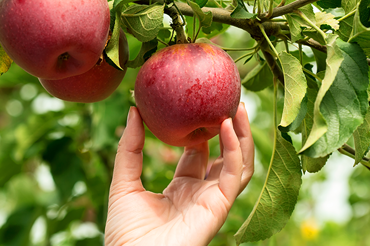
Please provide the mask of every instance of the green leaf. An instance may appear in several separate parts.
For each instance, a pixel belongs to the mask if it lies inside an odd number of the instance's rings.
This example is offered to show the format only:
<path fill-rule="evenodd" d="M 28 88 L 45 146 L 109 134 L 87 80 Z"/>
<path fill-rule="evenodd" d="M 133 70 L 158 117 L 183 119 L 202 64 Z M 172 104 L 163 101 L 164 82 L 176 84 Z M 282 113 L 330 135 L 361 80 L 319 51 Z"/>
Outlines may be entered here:
<path fill-rule="evenodd" d="M 337 35 L 328 34 L 327 39 L 327 53 L 325 78 L 323 80 L 316 99 L 315 102 L 314 109 L 313 126 L 309 136 L 306 142 L 300 151 L 302 152 L 311 146 L 322 136 L 326 133 L 328 128 L 325 119 L 320 111 L 321 103 L 327 91 L 328 91 L 337 75 L 340 66 L 343 60 L 343 56 L 341 51 L 336 43 Z"/>
<path fill-rule="evenodd" d="M 148 6 L 144 5 L 133 5 L 127 8 L 122 14 L 122 22 L 126 27 L 129 33 L 133 35 L 141 42 L 148 42 L 156 37 L 160 29 L 163 25 L 164 5 L 153 4 Z"/>
<path fill-rule="evenodd" d="M 134 60 L 128 61 L 126 65 L 131 68 L 136 68 L 142 66 L 145 62 L 146 60 L 150 58 L 150 57 L 157 49 L 158 42 L 157 39 L 154 39 L 147 42 L 143 42 L 141 46 L 141 48 L 138 54 Z"/>
<path fill-rule="evenodd" d="M 264 63 L 258 63 L 246 76 L 241 82 L 244 87 L 248 90 L 253 91 L 259 91 L 264 89 L 272 85 L 273 83 L 273 75 L 267 63 L 263 62 Z"/>
<path fill-rule="evenodd" d="M 300 126 L 305 118 L 307 111 L 307 97 L 305 96 L 302 101 L 301 104 L 299 112 L 297 116 L 292 123 L 285 127 L 280 126 L 278 127 L 281 132 L 283 132 L 296 131 Z"/>
<path fill-rule="evenodd" d="M 6 53 L 3 49 L 0 43 L 0 76 L 9 70 L 10 67 L 12 63 L 12 60 Z"/>
<path fill-rule="evenodd" d="M 315 24 L 316 24 L 316 18 L 314 10 L 313 11 L 313 6 L 311 4 L 307 4 L 300 8 L 299 9 L 309 20 Z M 303 19 L 302 21 L 305 23 L 306 23 Z M 306 25 L 310 26 L 307 24 L 306 24 Z"/>
<path fill-rule="evenodd" d="M 355 165 L 359 163 L 367 152 L 370 145 L 370 108 L 368 108 L 368 110 L 364 120 L 363 124 L 358 127 L 353 134 L 355 146 Z"/>
<path fill-rule="evenodd" d="M 245 5 L 243 0 L 237 0 L 237 5 L 236 7 L 230 15 L 230 16 L 234 18 L 247 19 L 255 19 L 257 15 L 258 14 L 249 13 L 249 12 L 245 6 Z"/>
<path fill-rule="evenodd" d="M 326 9 L 330 8 L 334 8 L 341 7 L 341 4 L 342 0 L 321 0 L 317 2 L 318 5 L 323 8 Z M 343 0 L 345 1 L 347 0 Z"/>
<path fill-rule="evenodd" d="M 307 82 L 300 63 L 298 59 L 286 52 L 282 52 L 279 56 L 281 62 L 282 68 L 284 75 L 284 80 L 285 82 L 284 87 L 285 91 L 284 104 L 283 115 L 279 126 L 286 127 L 292 123 L 297 116 L 300 110 L 301 103 L 306 93 L 307 86 Z"/>
<path fill-rule="evenodd" d="M 359 0 L 346 0 L 341 2 L 341 6 L 345 12 L 347 14 L 353 10 L 355 7 L 356 9 L 357 3 L 358 5 Z"/>
<path fill-rule="evenodd" d="M 307 88 L 306 99 L 307 97 L 307 113 L 302 125 L 302 143 L 305 143 L 312 128 L 313 122 L 313 117 L 315 100 L 318 92 L 318 88 Z M 307 172 L 314 173 L 320 171 L 325 164 L 329 156 L 322 157 L 318 158 L 312 158 L 308 156 L 302 154 L 301 158 L 302 164 L 302 168 L 304 172 L 309 171 Z"/>
<path fill-rule="evenodd" d="M 369 84 L 368 73 L 368 66 L 365 55 L 360 47 L 356 44 L 347 43 L 340 40 L 336 40 L 342 54 L 343 60 L 339 68 L 332 84 L 325 94 L 323 98 L 319 101 L 320 94 L 325 83 L 323 82 L 318 94 L 315 104 L 314 122 L 313 127 L 307 142 L 309 142 L 311 135 L 320 133 L 321 129 L 316 128 L 318 125 L 326 131 L 308 148 L 303 153 L 311 157 L 323 157 L 331 153 L 343 145 L 352 135 L 357 128 L 362 124 L 369 105 L 367 90 Z M 319 119 L 320 123 L 317 122 L 318 113 L 323 119 Z M 316 111 L 319 106 L 319 112 Z M 308 147 L 306 142 L 305 147 Z"/>
<path fill-rule="evenodd" d="M 354 15 L 350 15 L 340 21 L 340 27 L 338 31 L 336 32 L 342 40 L 347 41 L 350 37 L 353 27 Z M 353 9 L 357 7 L 357 0 L 345 0 L 347 1 L 342 1 L 341 5 L 345 13 L 345 14 L 349 14 Z"/>
<path fill-rule="evenodd" d="M 105 49 L 105 53 L 112 63 L 113 62 L 116 67 L 122 70 L 124 70 L 123 69 L 120 64 L 119 53 L 119 45 L 120 31 L 121 27 L 120 26 L 120 21 L 119 14 L 120 13 L 116 12 L 116 15 L 114 27 L 111 37 L 108 43 L 106 48 Z"/>
<path fill-rule="evenodd" d="M 327 54 L 323 52 L 313 48 L 311 49 L 314 55 L 317 67 L 317 73 L 321 72 L 326 70 L 326 62 L 325 62 L 327 58 Z"/>
<path fill-rule="evenodd" d="M 212 23 L 213 18 L 212 16 L 212 12 L 209 12 L 211 11 L 205 13 L 203 12 L 198 4 L 194 2 L 187 0 L 187 4 L 189 5 L 200 22 L 200 25 L 203 27 L 210 27 Z"/>
<path fill-rule="evenodd" d="M 304 36 L 302 33 L 301 23 L 301 19 L 298 15 L 294 14 L 287 14 L 285 16 L 288 22 L 290 30 L 291 36 L 291 41 L 292 43 L 296 42 L 296 41 L 304 38 Z"/>
<path fill-rule="evenodd" d="M 368 20 L 369 16 L 368 10 L 366 15 L 364 11 L 363 12 L 364 7 L 366 9 L 369 2 L 369 0 L 362 0 L 358 5 L 358 7 L 354 17 L 352 31 L 348 40 L 348 42 L 354 42 L 358 43 L 365 52 L 365 53 L 368 57 L 370 54 L 370 30 Z"/>
<path fill-rule="evenodd" d="M 270 237 L 281 230 L 285 226 L 291 215 L 297 202 L 300 188 L 302 182 L 301 178 L 302 174 L 301 170 L 300 161 L 294 147 L 289 142 L 282 138 L 278 130 L 275 142 L 274 153 L 272 157 L 265 182 L 261 193 L 250 215 L 235 235 L 235 238 L 238 245 L 244 242 L 249 242 L 263 240 Z"/>
<path fill-rule="evenodd" d="M 201 9 L 203 7 L 207 4 L 208 0 L 195 0 L 195 1 L 199 6 Z"/>
<path fill-rule="evenodd" d="M 117 11 L 121 10 L 123 4 L 127 4 L 128 3 L 136 1 L 134 0 L 114 0 L 113 5 L 113 10 L 119 10 Z"/>
<path fill-rule="evenodd" d="M 211 38 L 217 35 L 225 32 L 230 26 L 230 25 L 225 24 L 217 22 L 212 22 L 211 26 L 207 27 L 202 27 L 203 35 L 204 33 L 207 38 Z"/>

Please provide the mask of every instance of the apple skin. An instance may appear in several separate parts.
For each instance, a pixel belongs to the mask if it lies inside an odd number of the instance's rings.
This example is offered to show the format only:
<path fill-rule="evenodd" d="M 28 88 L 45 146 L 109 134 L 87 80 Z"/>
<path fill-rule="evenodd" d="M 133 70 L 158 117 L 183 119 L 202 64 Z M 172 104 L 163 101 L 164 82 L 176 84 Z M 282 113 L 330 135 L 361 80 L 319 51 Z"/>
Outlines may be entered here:
<path fill-rule="evenodd" d="M 62 100 L 74 102 L 87 103 L 97 102 L 105 99 L 113 93 L 119 85 L 124 77 L 127 70 L 126 64 L 129 58 L 129 52 L 128 43 L 125 35 L 121 28 L 120 32 L 119 47 L 119 55 L 120 65 L 123 70 L 119 70 L 112 66 L 104 59 L 88 71 L 80 75 L 70 77 L 58 80 L 50 80 L 38 78 L 43 87 L 52 95 Z"/>
<path fill-rule="evenodd" d="M 96 64 L 105 46 L 109 32 L 110 16 L 109 8 L 107 0 L 90 0 L 86 1 L 80 0 L 0 0 L 0 43 L 8 55 L 23 69 L 34 76 L 49 79 L 59 79 L 84 73 Z"/>
<path fill-rule="evenodd" d="M 199 43 L 178 44 L 164 48 L 155 54 L 145 62 L 138 74 L 135 85 L 135 101 L 143 120 L 151 132 L 164 143 L 175 146 L 192 146 L 208 140 L 219 133 L 221 123 L 226 119 L 235 116 L 240 101 L 241 89 L 240 76 L 237 68 L 233 60 L 225 51 L 211 44 Z"/>

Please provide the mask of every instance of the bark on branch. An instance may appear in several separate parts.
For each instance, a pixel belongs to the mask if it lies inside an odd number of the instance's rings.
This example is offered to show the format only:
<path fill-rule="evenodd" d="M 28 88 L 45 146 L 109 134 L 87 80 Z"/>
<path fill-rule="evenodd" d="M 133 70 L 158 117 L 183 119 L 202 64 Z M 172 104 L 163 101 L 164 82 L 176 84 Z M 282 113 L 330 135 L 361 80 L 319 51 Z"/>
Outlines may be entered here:
<path fill-rule="evenodd" d="M 269 19 L 287 14 L 293 12 L 293 10 L 295 10 L 308 4 L 318 1 L 319 0 L 298 0 L 284 6 L 274 8 L 272 14 L 270 14 L 267 12 L 262 14 L 260 18 L 262 21 L 267 20 L 266 17 L 269 16 Z"/>

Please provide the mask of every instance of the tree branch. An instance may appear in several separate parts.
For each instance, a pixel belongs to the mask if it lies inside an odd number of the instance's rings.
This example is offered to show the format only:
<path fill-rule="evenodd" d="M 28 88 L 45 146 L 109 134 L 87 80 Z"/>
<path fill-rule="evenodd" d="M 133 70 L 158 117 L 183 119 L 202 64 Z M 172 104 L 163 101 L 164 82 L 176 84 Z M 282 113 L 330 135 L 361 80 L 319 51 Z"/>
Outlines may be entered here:
<path fill-rule="evenodd" d="M 352 158 L 354 158 L 356 154 L 355 150 L 350 146 L 346 144 L 345 144 L 340 148 L 338 150 L 339 152 Z M 359 162 L 368 169 L 370 170 L 370 165 L 369 161 L 370 161 L 367 157 L 363 157 L 362 159 L 363 160 Z"/>
<path fill-rule="evenodd" d="M 272 14 L 270 14 L 267 12 L 263 13 L 260 17 L 261 21 L 265 21 L 269 19 L 287 14 L 292 12 L 292 11 L 311 3 L 318 1 L 319 0 L 297 0 L 287 5 L 279 7 L 274 8 Z"/>

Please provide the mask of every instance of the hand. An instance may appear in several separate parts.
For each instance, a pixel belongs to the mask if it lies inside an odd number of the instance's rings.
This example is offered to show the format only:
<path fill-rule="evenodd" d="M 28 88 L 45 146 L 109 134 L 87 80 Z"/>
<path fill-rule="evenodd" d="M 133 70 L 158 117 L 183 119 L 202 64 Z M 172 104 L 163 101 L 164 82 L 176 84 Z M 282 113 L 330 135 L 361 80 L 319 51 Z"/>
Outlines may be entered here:
<path fill-rule="evenodd" d="M 226 119 L 222 124 L 220 130 L 220 141 L 221 155 L 213 164 L 208 174 L 206 175 L 209 151 L 207 142 L 195 146 L 185 147 L 184 152 L 179 162 L 172 181 L 162 194 L 156 194 L 145 190 L 140 179 L 143 162 L 143 151 L 145 135 L 142 120 L 138 111 L 134 106 L 130 109 L 127 126 L 119 144 L 110 191 L 107 223 L 105 231 L 105 245 L 110 246 L 133 245 L 158 246 L 207 245 L 216 234 L 224 223 L 233 203 L 238 195 L 247 185 L 254 171 L 254 146 L 247 115 L 244 105 L 240 104 L 234 120 Z"/>

